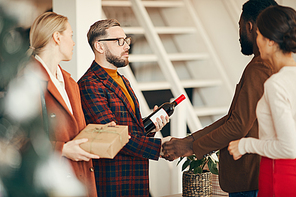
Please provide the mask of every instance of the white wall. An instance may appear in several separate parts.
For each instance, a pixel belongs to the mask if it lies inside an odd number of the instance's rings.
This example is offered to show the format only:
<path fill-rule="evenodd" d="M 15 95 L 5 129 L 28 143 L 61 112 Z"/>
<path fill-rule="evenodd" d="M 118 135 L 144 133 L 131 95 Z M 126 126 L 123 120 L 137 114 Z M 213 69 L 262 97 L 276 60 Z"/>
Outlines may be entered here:
<path fill-rule="evenodd" d="M 281 0 L 277 1 L 280 5 L 289 6 L 295 9 L 296 9 L 296 1 L 294 0 Z"/>
<path fill-rule="evenodd" d="M 229 14 L 223 2 L 219 0 L 208 0 L 206 1 L 200 0 L 196 1 L 193 1 L 198 15 L 204 26 L 213 44 L 220 59 L 233 86 L 237 83 L 241 75 L 242 70 L 246 64 L 250 59 L 250 57 L 246 57 L 241 54 L 240 49 L 239 39 L 238 28 L 239 15 L 237 15 L 237 22 L 238 23 L 234 24 L 233 20 Z M 235 13 L 241 13 L 236 11 Z"/>
<path fill-rule="evenodd" d="M 85 72 L 89 68 L 91 64 L 94 59 L 94 55 L 88 43 L 87 38 L 87 33 L 91 25 L 95 22 L 101 19 L 101 0 L 53 0 L 53 11 L 68 17 L 70 23 L 73 30 L 73 39 L 76 44 L 74 48 L 74 53 L 71 61 L 67 62 L 61 62 L 61 66 L 66 70 L 71 73 L 72 77 L 77 81 Z"/>
<path fill-rule="evenodd" d="M 220 58 L 230 80 L 234 86 L 238 81 L 241 76 L 242 72 L 246 65 L 250 60 L 252 56 L 244 56 L 240 51 L 239 36 L 238 23 L 243 4 L 247 1 L 245 0 L 206 0 L 208 1 L 200 0 L 193 0 L 197 13 L 201 20 Z M 276 0 L 281 5 L 293 7 L 296 10 L 296 0 Z M 234 4 L 232 8 L 237 9 L 232 12 L 229 12 L 229 7 L 226 5 L 230 3 Z M 234 18 L 236 15 L 237 19 Z M 237 21 L 235 24 L 235 20 Z M 224 2 L 229 1 L 226 3 Z"/>

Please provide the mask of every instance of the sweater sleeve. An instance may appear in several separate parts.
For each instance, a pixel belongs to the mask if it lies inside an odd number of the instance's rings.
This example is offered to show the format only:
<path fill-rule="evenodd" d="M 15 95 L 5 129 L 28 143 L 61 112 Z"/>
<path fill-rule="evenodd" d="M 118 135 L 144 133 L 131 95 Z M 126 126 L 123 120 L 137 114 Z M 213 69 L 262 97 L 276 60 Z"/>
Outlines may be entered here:
<path fill-rule="evenodd" d="M 262 102 L 266 102 L 270 110 L 271 122 L 268 128 L 267 125 L 263 125 L 262 129 L 268 129 L 263 133 L 270 134 L 263 139 L 256 139 L 250 138 L 242 139 L 239 144 L 239 150 L 241 154 L 248 153 L 255 153 L 273 159 L 285 159 L 289 158 L 294 159 L 296 158 L 296 131 L 295 122 L 293 118 L 291 105 L 290 101 L 294 98 L 289 98 L 285 86 L 277 81 L 273 80 L 268 80 L 265 84 L 265 90 L 263 100 Z M 263 114 L 263 118 L 270 114 Z M 263 110 L 263 112 L 259 111 L 261 113 L 265 113 Z M 275 131 L 275 134 L 271 133 Z"/>

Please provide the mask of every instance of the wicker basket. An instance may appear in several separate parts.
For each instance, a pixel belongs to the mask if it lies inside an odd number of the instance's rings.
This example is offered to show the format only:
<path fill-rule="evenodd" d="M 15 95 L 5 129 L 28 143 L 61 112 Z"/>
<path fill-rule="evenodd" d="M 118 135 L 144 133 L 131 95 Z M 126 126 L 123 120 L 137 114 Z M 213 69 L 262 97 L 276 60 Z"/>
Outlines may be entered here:
<path fill-rule="evenodd" d="M 184 171 L 183 174 L 183 191 L 182 196 L 185 197 L 207 197 L 211 196 L 212 192 L 212 174 L 209 172 L 205 172 L 201 174 L 195 174 L 191 171 Z"/>
<path fill-rule="evenodd" d="M 214 174 L 212 174 L 212 195 L 215 195 L 220 197 L 224 196 L 228 196 L 229 195 L 228 193 L 223 191 L 220 187 L 219 180 L 219 176 Z"/>

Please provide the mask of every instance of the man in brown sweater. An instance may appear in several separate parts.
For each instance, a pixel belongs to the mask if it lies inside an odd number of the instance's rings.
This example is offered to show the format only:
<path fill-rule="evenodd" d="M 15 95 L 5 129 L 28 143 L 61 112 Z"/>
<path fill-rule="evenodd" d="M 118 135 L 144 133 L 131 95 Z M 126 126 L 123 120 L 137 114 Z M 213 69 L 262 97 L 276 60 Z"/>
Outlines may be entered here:
<path fill-rule="evenodd" d="M 219 179 L 221 188 L 228 193 L 230 197 L 237 197 L 241 196 L 256 197 L 258 190 L 258 181 L 260 156 L 253 154 L 246 154 L 240 160 L 234 161 L 227 149 L 229 142 L 244 137 L 254 137 L 258 138 L 258 125 L 256 117 L 256 107 L 257 103 L 263 94 L 263 84 L 274 72 L 269 64 L 261 59 L 259 51 L 256 42 L 256 19 L 260 12 L 269 6 L 278 4 L 273 0 L 249 0 L 243 5 L 242 12 L 239 23 L 240 31 L 240 36 L 241 52 L 245 55 L 250 55 L 254 54 L 253 58 L 246 67 L 240 80 L 236 87 L 236 91 L 229 110 L 228 114 L 210 125 L 202 129 L 183 139 L 178 139 L 174 138 L 163 145 L 164 151 L 164 158 L 168 160 L 173 160 L 183 156 L 188 156 L 194 154 L 200 159 L 213 151 L 220 150 L 219 173 Z"/>

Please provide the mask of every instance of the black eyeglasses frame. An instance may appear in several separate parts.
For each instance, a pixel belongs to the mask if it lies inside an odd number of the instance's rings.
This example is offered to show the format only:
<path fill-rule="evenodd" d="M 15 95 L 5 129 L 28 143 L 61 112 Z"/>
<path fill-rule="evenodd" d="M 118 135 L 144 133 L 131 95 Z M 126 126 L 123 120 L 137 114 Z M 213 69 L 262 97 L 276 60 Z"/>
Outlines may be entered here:
<path fill-rule="evenodd" d="M 98 42 L 103 41 L 116 41 L 116 39 L 119 46 L 123 46 L 124 44 L 125 43 L 129 45 L 130 47 L 131 41 L 131 37 L 127 37 L 125 38 L 116 38 L 102 39 L 98 40 Z M 123 40 L 122 45 L 120 45 L 120 40 Z"/>

